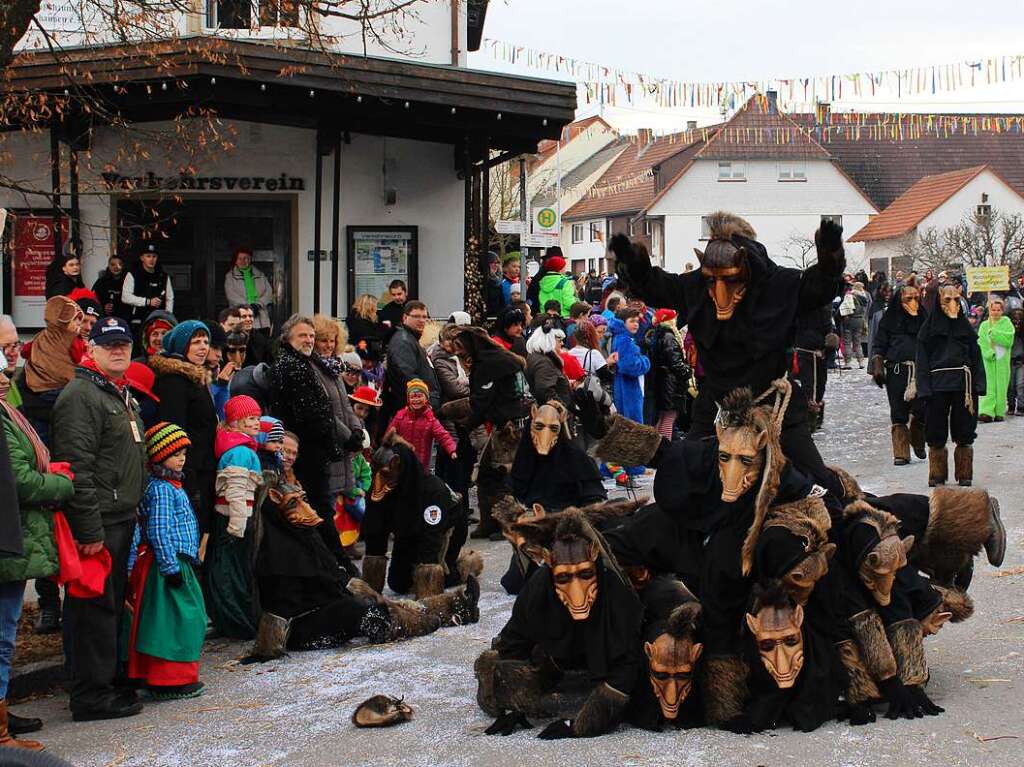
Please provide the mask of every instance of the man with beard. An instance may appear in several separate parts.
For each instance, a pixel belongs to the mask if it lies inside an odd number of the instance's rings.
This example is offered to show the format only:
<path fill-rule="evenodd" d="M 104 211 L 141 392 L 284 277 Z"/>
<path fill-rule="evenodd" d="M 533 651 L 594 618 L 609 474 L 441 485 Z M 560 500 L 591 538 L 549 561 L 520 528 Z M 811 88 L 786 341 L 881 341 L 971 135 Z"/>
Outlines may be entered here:
<path fill-rule="evenodd" d="M 916 366 L 918 396 L 927 399 L 925 435 L 928 446 L 929 470 L 929 487 L 944 484 L 948 477 L 948 455 L 946 445 L 950 435 L 955 443 L 954 458 L 955 478 L 961 486 L 970 486 L 973 476 L 973 443 L 976 436 L 979 396 L 986 391 L 986 378 L 975 331 L 961 311 L 960 299 L 956 287 L 945 285 L 937 290 L 938 309 L 929 315 L 919 331 L 915 362 Z"/>
<path fill-rule="evenodd" d="M 875 383 L 887 390 L 892 426 L 892 439 L 894 466 L 909 465 L 911 445 L 918 458 L 925 458 L 925 401 L 918 396 L 916 360 L 918 335 L 925 319 L 920 306 L 918 287 L 907 283 L 894 291 L 874 337 L 869 368 Z"/>
<path fill-rule="evenodd" d="M 777 266 L 769 257 L 748 221 L 722 211 L 709 217 L 710 240 L 704 251 L 696 251 L 701 269 L 675 275 L 653 266 L 646 248 L 620 234 L 613 237 L 609 245 L 621 281 L 649 305 L 675 309 L 686 323 L 695 341 L 705 376 L 693 408 L 692 423 L 686 439 L 698 440 L 713 434 L 717 405 L 729 391 L 747 385 L 757 397 L 765 393 L 770 405 L 778 395 L 770 391 L 771 382 L 786 375 L 797 315 L 827 305 L 837 295 L 845 262 L 841 227 L 826 220 L 815 234 L 817 263 L 803 271 Z M 782 448 L 788 458 L 823 486 L 833 482 L 809 434 L 806 398 L 794 396 L 785 414 L 781 436 Z"/>

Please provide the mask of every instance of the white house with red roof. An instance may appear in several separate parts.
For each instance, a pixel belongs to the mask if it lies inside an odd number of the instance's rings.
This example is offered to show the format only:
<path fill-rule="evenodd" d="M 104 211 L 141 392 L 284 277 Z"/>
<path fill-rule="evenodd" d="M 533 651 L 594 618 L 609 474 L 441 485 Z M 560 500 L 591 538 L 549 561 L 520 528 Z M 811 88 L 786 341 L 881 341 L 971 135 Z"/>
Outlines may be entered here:
<path fill-rule="evenodd" d="M 860 230 L 879 210 L 822 145 L 803 126 L 779 111 L 773 94 L 751 98 L 729 121 L 717 128 L 639 214 L 642 218 L 663 222 L 665 266 L 669 271 L 683 271 L 698 264 L 693 248 L 702 248 L 708 237 L 707 218 L 713 211 L 726 210 L 747 219 L 774 260 L 781 265 L 803 267 L 814 262 L 813 234 L 824 218 L 840 221 L 847 234 Z M 847 248 L 848 269 L 855 270 L 866 265 L 863 245 L 853 244 Z"/>
<path fill-rule="evenodd" d="M 890 273 L 896 269 L 892 260 L 904 257 L 912 243 L 906 242 L 930 230 L 940 232 L 955 226 L 972 216 L 985 217 L 996 211 L 1008 215 L 1024 215 L 1024 197 L 990 165 L 979 165 L 957 170 L 923 177 L 892 202 L 887 208 L 850 236 L 849 242 L 863 245 L 871 271 L 882 270 Z M 910 264 L 899 264 L 899 268 L 906 268 Z"/>

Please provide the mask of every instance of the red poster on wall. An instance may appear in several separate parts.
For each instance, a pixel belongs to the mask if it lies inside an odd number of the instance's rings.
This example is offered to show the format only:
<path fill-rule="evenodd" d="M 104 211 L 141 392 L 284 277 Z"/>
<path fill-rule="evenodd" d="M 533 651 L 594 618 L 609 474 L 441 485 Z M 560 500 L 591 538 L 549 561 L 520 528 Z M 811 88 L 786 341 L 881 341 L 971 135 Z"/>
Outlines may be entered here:
<path fill-rule="evenodd" d="M 46 270 L 54 257 L 53 228 L 53 216 L 17 215 L 14 220 L 12 250 L 12 263 L 14 275 L 14 297 L 40 297 L 45 295 Z M 67 219 L 61 219 L 61 241 L 65 246 L 68 241 L 68 232 Z"/>

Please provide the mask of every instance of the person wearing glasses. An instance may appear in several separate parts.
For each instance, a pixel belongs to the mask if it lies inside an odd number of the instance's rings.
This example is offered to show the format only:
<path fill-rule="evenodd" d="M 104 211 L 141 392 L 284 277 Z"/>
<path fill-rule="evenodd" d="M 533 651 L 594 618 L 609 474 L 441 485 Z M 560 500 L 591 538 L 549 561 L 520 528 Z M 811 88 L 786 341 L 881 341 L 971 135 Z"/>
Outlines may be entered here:
<path fill-rule="evenodd" d="M 415 300 L 404 302 L 401 326 L 397 328 L 388 345 L 383 405 L 379 426 L 384 428 L 405 404 L 407 384 L 417 378 L 427 383 L 429 407 L 436 412 L 440 406 L 440 391 L 436 375 L 420 342 L 429 317 L 428 309 L 424 303 Z"/>
<path fill-rule="evenodd" d="M 155 245 L 150 244 L 142 252 L 137 263 L 129 270 L 124 279 L 121 296 L 122 302 L 132 310 L 130 320 L 133 330 L 137 333 L 146 317 L 155 310 L 160 309 L 173 314 L 174 308 L 174 293 L 171 279 L 158 264 L 159 255 Z"/>
<path fill-rule="evenodd" d="M 12 382 L 4 398 L 7 403 L 16 408 L 21 406 L 21 395 L 17 386 L 13 384 L 22 343 L 19 339 L 17 329 L 11 317 L 7 315 L 0 315 L 0 349 L 5 361 L 5 368 L 3 372 L 7 379 Z"/>

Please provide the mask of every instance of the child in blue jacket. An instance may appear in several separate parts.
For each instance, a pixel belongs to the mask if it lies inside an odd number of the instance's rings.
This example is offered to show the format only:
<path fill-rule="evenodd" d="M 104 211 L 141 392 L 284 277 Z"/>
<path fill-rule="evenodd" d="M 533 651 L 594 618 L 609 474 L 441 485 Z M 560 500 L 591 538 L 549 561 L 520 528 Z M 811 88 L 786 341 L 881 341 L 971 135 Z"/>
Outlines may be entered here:
<path fill-rule="evenodd" d="M 643 355 L 637 342 L 637 336 L 640 326 L 640 312 L 632 307 L 620 310 L 608 324 L 608 330 L 612 337 L 612 352 L 618 355 L 614 385 L 614 403 L 617 411 L 623 416 L 639 423 L 643 423 L 643 409 L 644 395 L 641 379 L 650 369 L 651 364 L 649 359 Z"/>

